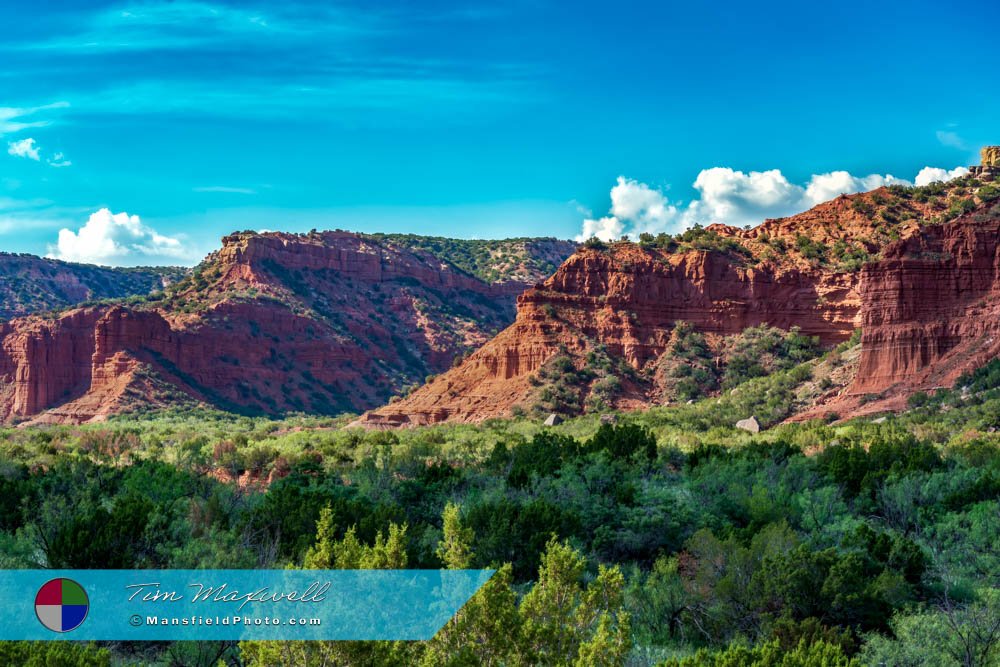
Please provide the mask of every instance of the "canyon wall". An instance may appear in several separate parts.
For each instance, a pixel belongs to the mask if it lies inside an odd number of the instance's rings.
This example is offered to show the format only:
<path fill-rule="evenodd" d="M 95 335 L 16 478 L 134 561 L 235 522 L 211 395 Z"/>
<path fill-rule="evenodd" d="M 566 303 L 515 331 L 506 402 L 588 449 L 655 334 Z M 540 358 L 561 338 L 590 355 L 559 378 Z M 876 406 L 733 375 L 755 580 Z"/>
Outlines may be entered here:
<path fill-rule="evenodd" d="M 370 410 L 359 422 L 373 427 L 482 419 L 513 414 L 539 386 L 538 376 L 549 361 L 565 354 L 580 369 L 596 351 L 618 370 L 614 408 L 640 408 L 665 400 L 658 378 L 677 322 L 687 322 L 712 344 L 760 324 L 801 331 L 829 347 L 863 330 L 857 376 L 805 415 L 848 414 L 899 407 L 911 391 L 945 385 L 1000 353 L 1000 209 L 963 181 L 923 192 L 886 189 L 832 200 L 802 214 L 745 229 L 715 225 L 672 240 L 581 247 L 544 281 L 534 258 L 510 257 L 510 246 L 495 254 L 509 274 L 494 281 L 458 267 L 443 259 L 440 239 L 423 239 L 420 247 L 407 248 L 398 237 L 370 237 L 343 232 L 295 234 L 243 232 L 231 235 L 191 275 L 145 302 L 82 308 L 47 317 L 24 317 L 0 324 L 0 418 L 7 422 L 85 422 L 125 411 L 190 402 L 246 413 L 280 414 L 292 411 L 326 414 Z"/>
<path fill-rule="evenodd" d="M 1000 261 L 998 251 L 1000 207 L 971 198 L 958 182 L 951 187 L 974 206 L 950 222 L 929 224 L 946 206 L 930 197 L 902 196 L 884 188 L 866 194 L 838 198 L 792 218 L 766 222 L 751 231 L 713 225 L 724 249 L 728 239 L 740 242 L 740 252 L 668 250 L 622 243 L 603 249 L 581 249 L 548 280 L 519 297 L 516 322 L 458 366 L 402 400 L 364 415 L 359 424 L 378 427 L 433 423 L 441 420 L 473 421 L 508 415 L 527 404 L 544 363 L 565 352 L 582 362 L 587 352 L 600 347 L 644 376 L 645 380 L 625 387 L 615 407 L 633 408 L 657 404 L 653 375 L 658 358 L 666 352 L 674 324 L 682 320 L 709 337 L 737 334 L 761 323 L 785 329 L 796 327 L 828 346 L 848 338 L 857 327 L 862 330 L 860 366 L 852 382 L 802 413 L 813 418 L 836 412 L 840 416 L 901 407 L 912 391 L 951 385 L 959 375 L 980 366 L 1000 354 Z M 790 251 L 794 247 L 807 248 L 818 239 L 828 247 L 854 242 L 869 258 L 860 270 L 843 268 Z M 781 239 L 781 252 L 775 253 L 773 239 Z"/>
<path fill-rule="evenodd" d="M 860 290 L 863 305 L 859 316 L 862 333 L 862 355 L 857 378 L 851 389 L 852 394 L 879 394 L 894 388 L 906 391 L 951 385 L 960 374 L 985 363 L 1000 353 L 1000 219 L 983 219 L 978 212 L 950 224 L 930 226 L 920 234 L 888 248 L 882 261 L 866 267 L 862 274 Z"/>
<path fill-rule="evenodd" d="M 722 253 L 699 251 L 673 254 L 621 243 L 608 250 L 581 249 L 548 280 L 520 295 L 516 322 L 468 358 L 461 366 L 435 379 L 409 397 L 365 415 L 362 423 L 375 426 L 431 423 L 444 420 L 475 421 L 507 414 L 529 394 L 531 376 L 548 360 L 563 351 L 580 356 L 601 345 L 611 357 L 622 359 L 635 370 L 642 370 L 665 353 L 676 321 L 684 321 L 710 336 L 737 334 L 749 327 L 765 324 L 786 329 L 796 327 L 830 345 L 848 338 L 853 331 L 861 303 L 857 291 L 858 273 L 826 273 L 797 267 L 754 266 Z M 632 397 L 637 406 L 645 400 L 639 395 Z"/>
<path fill-rule="evenodd" d="M 391 395 L 449 367 L 456 356 L 479 346 L 514 319 L 514 297 L 528 285 L 511 280 L 491 285 L 426 254 L 341 231 L 305 235 L 241 233 L 230 235 L 193 275 L 159 297 L 137 305 L 120 304 L 72 310 L 53 317 L 27 317 L 0 324 L 0 418 L 6 421 L 84 422 L 120 412 L 188 401 L 240 412 L 275 414 L 293 411 L 327 414 L 364 410 L 384 403 Z"/>

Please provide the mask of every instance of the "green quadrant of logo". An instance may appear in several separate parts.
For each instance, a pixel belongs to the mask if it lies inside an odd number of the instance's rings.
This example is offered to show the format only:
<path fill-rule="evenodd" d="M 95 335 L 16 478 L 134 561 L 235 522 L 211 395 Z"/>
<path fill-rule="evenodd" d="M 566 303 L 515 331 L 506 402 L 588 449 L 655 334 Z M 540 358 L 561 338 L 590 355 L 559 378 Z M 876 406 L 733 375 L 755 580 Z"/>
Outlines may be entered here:
<path fill-rule="evenodd" d="M 81 586 L 69 579 L 62 579 L 62 605 L 88 605 L 88 600 L 87 595 Z"/>

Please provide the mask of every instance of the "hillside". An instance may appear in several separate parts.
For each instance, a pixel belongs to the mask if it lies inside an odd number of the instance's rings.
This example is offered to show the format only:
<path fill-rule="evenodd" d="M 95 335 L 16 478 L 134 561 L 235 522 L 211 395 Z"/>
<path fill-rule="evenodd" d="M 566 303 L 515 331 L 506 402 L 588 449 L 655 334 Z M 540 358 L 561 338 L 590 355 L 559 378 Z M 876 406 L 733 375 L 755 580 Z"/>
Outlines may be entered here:
<path fill-rule="evenodd" d="M 788 361 L 847 340 L 859 327 L 862 331 L 857 374 L 806 405 L 811 415 L 862 413 L 899 406 L 908 393 L 948 383 L 1000 353 L 1000 191 L 993 184 L 969 178 L 918 188 L 886 188 L 833 200 L 806 212 L 745 230 L 719 225 L 693 229 L 676 236 L 643 236 L 639 243 L 587 243 L 548 280 L 519 296 L 516 322 L 456 368 L 436 378 L 404 400 L 366 414 L 362 423 L 379 426 L 478 420 L 513 414 L 639 408 L 731 389 L 736 379 L 765 374 Z"/>
<path fill-rule="evenodd" d="M 530 282 L 540 276 L 546 277 L 552 274 L 565 259 L 575 251 L 576 243 L 550 238 L 515 238 L 502 240 L 456 239 L 422 236 L 410 234 L 371 234 L 366 236 L 378 241 L 428 253 L 486 282 Z"/>
<path fill-rule="evenodd" d="M 293 411 L 328 414 L 368 409 L 450 367 L 456 357 L 480 346 L 513 320 L 515 296 L 545 275 L 529 270 L 521 282 L 506 274 L 503 282 L 487 283 L 421 249 L 344 232 L 296 234 L 243 232 L 231 235 L 186 278 L 143 300 L 80 308 L 49 317 L 20 318 L 0 326 L 0 416 L 7 421 L 26 420 L 66 422 L 90 421 L 120 412 L 179 403 L 201 403 L 237 412 L 278 414 Z"/>
<path fill-rule="evenodd" d="M 114 268 L 72 263 L 25 254 L 0 253 L 0 320 L 37 313 L 61 309 L 91 301 L 147 295 L 181 279 L 188 271 L 181 267 L 158 267 Z"/>

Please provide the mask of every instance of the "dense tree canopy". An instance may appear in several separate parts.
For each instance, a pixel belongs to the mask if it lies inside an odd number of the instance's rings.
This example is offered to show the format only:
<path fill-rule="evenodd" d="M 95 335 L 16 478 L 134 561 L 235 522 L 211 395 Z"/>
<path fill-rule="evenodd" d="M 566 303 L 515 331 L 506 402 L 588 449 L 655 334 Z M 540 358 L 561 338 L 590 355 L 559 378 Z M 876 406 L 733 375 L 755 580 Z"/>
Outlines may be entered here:
<path fill-rule="evenodd" d="M 278 664 L 571 665 L 996 665 L 1000 659 L 1000 446 L 1000 371 L 992 364 L 951 389 L 917 397 L 908 413 L 879 422 L 788 424 L 752 434 L 732 429 L 733 411 L 747 408 L 741 396 L 621 416 L 614 425 L 587 416 L 550 429 L 522 419 L 371 434 L 305 418 L 276 422 L 212 415 L 174 415 L 95 426 L 7 430 L 0 439 L 0 558 L 4 567 L 118 567 L 495 568 L 498 572 L 432 642 L 199 644 L 154 647 L 0 644 L 0 663 L 102 665 L 110 661 L 208 665 Z M 780 377 L 750 380 L 765 391 L 781 392 Z"/>

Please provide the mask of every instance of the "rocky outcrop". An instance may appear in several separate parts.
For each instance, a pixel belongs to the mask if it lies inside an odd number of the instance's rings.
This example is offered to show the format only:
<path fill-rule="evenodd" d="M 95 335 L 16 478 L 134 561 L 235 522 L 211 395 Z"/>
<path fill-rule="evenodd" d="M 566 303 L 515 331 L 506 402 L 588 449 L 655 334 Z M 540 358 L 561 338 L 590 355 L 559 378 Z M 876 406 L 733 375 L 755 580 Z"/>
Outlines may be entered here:
<path fill-rule="evenodd" d="M 486 283 L 427 254 L 339 231 L 306 235 L 241 233 L 224 237 L 222 248 L 208 257 L 193 275 L 169 289 L 161 298 L 130 307 L 122 304 L 74 310 L 54 318 L 26 317 L 0 325 L 0 416 L 5 421 L 81 422 L 101 419 L 117 412 L 191 400 L 228 410 L 275 414 L 292 411 L 326 414 L 363 410 L 383 403 L 393 394 L 449 367 L 456 355 L 480 345 L 514 318 L 514 299 L 524 282 Z"/>
<path fill-rule="evenodd" d="M 970 175 L 985 182 L 993 182 L 1000 178 L 1000 146 L 986 146 L 981 149 L 981 164 L 970 166 L 969 169 Z"/>
<path fill-rule="evenodd" d="M 988 167 L 1000 167 L 1000 146 L 986 146 L 981 149 L 981 166 Z"/>
<path fill-rule="evenodd" d="M 404 400 L 366 414 L 364 423 L 375 425 L 423 424 L 444 420 L 473 421 L 507 414 L 529 394 L 531 376 L 547 361 L 563 350 L 579 357 L 599 345 L 637 371 L 652 366 L 667 349 L 675 323 L 684 320 L 709 335 L 737 334 L 749 327 L 765 324 L 785 328 L 797 327 L 831 345 L 852 335 L 860 303 L 856 290 L 858 274 L 834 274 L 772 265 L 752 266 L 720 253 L 699 251 L 677 254 L 642 249 L 632 244 L 620 244 L 609 251 L 582 249 L 565 263 L 552 278 L 520 295 L 516 322 L 468 358 L 461 366 L 439 377 Z M 639 387 L 623 405 L 639 406 L 647 399 Z"/>
<path fill-rule="evenodd" d="M 862 332 L 862 354 L 857 378 L 851 389 L 851 394 L 879 394 L 896 388 L 904 393 L 920 388 L 951 385 L 960 373 L 979 366 L 1000 353 L 1000 216 L 986 220 L 978 213 L 949 224 L 929 227 L 919 235 L 888 248 L 882 261 L 863 270 L 860 290 L 863 304 L 860 316 Z"/>
<path fill-rule="evenodd" d="M 814 413 L 858 409 L 875 395 L 902 396 L 908 391 L 945 384 L 1000 352 L 1000 316 L 997 210 L 959 189 L 972 210 L 952 223 L 927 225 L 929 219 L 938 220 L 945 203 L 882 189 L 859 196 L 841 197 L 793 218 L 766 222 L 751 231 L 714 226 L 716 249 L 679 248 L 668 251 L 623 243 L 604 249 L 581 249 L 548 280 L 520 296 L 516 322 L 450 372 L 438 377 L 405 399 L 366 414 L 360 423 L 374 427 L 432 423 L 444 420 L 473 421 L 512 414 L 531 395 L 540 367 L 559 353 L 580 360 L 599 347 L 636 371 L 637 382 L 624 383 L 615 408 L 643 407 L 656 402 L 648 380 L 667 348 L 674 325 L 682 320 L 709 337 L 735 334 L 760 323 L 787 329 L 793 326 L 829 345 L 847 339 L 858 326 L 864 331 L 858 374 L 848 390 Z M 862 270 L 851 270 L 822 255 L 816 244 L 828 251 L 833 245 L 872 253 Z"/>

